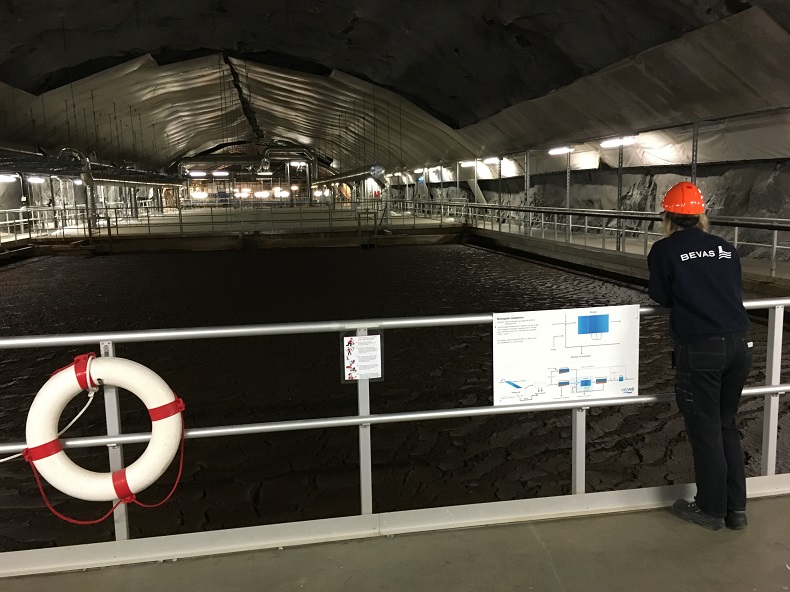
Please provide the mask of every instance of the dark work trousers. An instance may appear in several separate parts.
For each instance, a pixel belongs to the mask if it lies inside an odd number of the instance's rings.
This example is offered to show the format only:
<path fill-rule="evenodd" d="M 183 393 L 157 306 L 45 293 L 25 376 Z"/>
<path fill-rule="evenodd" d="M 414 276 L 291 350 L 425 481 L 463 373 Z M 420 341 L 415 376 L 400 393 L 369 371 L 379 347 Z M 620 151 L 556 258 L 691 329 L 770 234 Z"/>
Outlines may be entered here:
<path fill-rule="evenodd" d="M 700 510 L 712 516 L 723 517 L 729 512 L 746 509 L 745 469 L 740 433 L 736 425 L 736 417 L 742 390 L 752 365 L 752 347 L 745 333 L 708 338 L 700 341 L 675 345 L 676 375 L 676 399 L 684 419 L 693 454 L 697 490 L 696 501 Z"/>

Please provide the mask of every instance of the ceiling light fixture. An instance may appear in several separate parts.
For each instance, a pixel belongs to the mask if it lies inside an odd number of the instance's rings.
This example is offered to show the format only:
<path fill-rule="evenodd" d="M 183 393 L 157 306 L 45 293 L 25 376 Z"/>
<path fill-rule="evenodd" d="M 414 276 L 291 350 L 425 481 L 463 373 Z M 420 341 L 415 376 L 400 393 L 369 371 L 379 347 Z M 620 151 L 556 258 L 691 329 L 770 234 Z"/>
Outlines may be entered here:
<path fill-rule="evenodd" d="M 80 179 L 73 179 L 73 185 L 78 186 L 79 186 L 83 185 L 83 181 Z"/>
<path fill-rule="evenodd" d="M 215 171 L 211 174 L 215 177 L 228 177 L 230 173 L 227 171 Z"/>
<path fill-rule="evenodd" d="M 483 160 L 483 164 L 491 165 L 492 164 L 497 164 L 501 158 L 497 157 L 490 157 Z"/>
<path fill-rule="evenodd" d="M 424 169 L 423 168 L 419 168 L 414 170 L 414 173 L 418 173 L 416 174 L 422 173 Z"/>
<path fill-rule="evenodd" d="M 620 138 L 614 138 L 602 141 L 599 145 L 603 148 L 611 148 L 615 147 L 631 145 L 636 142 L 636 137 L 632 136 L 625 136 Z"/>
<path fill-rule="evenodd" d="M 2 174 L 4 175 L 0 175 L 0 183 L 8 183 L 15 182 L 19 179 L 16 175 L 12 175 Z"/>
<path fill-rule="evenodd" d="M 260 171 L 256 174 L 259 176 L 269 176 L 273 175 L 273 172 L 271 171 Z"/>
<path fill-rule="evenodd" d="M 205 177 L 207 173 L 204 171 L 196 170 L 192 170 L 194 171 L 189 171 L 189 176 L 194 177 Z"/>
<path fill-rule="evenodd" d="M 566 154 L 574 152 L 574 148 L 566 146 L 562 147 L 551 148 L 548 152 L 549 155 L 557 155 Z"/>
<path fill-rule="evenodd" d="M 463 161 L 459 164 L 463 168 L 467 168 L 475 166 L 476 162 L 477 161 Z"/>
<path fill-rule="evenodd" d="M 31 176 L 27 179 L 29 183 L 36 184 L 42 184 L 46 181 L 43 177 L 35 176 Z"/>

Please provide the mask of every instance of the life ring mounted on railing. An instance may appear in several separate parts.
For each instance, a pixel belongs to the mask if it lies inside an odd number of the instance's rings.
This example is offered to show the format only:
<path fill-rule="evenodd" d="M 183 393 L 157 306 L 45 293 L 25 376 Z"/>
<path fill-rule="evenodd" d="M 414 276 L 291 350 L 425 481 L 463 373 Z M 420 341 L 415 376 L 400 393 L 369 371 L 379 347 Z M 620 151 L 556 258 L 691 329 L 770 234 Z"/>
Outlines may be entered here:
<path fill-rule="evenodd" d="M 72 497 L 89 501 L 110 501 L 118 499 L 124 502 L 133 501 L 136 495 L 154 483 L 165 471 L 172 461 L 182 441 L 183 431 L 183 403 L 157 374 L 139 363 L 127 359 L 111 357 L 96 358 L 94 353 L 76 357 L 73 363 L 55 372 L 38 392 L 29 410 L 26 426 L 26 444 L 25 457 L 52 486 Z M 152 421 L 151 439 L 144 453 L 128 467 L 112 473 L 93 472 L 80 467 L 68 458 L 58 439 L 58 423 L 62 412 L 68 402 L 83 391 L 98 387 L 100 385 L 112 385 L 130 391 L 143 401 L 147 408 Z"/>

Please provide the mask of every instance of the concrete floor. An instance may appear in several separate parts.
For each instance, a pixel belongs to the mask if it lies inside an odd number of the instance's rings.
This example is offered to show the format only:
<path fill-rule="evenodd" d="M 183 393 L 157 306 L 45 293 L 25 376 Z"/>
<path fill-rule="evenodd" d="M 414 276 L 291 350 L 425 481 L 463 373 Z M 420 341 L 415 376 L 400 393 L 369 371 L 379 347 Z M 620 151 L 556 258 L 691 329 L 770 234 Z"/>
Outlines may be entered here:
<path fill-rule="evenodd" d="M 113 591 L 268 591 L 446 591 L 634 592 L 790 590 L 790 496 L 751 500 L 749 507 L 749 526 L 746 530 L 713 532 L 678 520 L 667 509 L 538 522 L 385 537 L 150 564 L 114 567 L 72 573 L 29 576 L 0 580 L 0 592 L 56 590 L 60 592 Z"/>

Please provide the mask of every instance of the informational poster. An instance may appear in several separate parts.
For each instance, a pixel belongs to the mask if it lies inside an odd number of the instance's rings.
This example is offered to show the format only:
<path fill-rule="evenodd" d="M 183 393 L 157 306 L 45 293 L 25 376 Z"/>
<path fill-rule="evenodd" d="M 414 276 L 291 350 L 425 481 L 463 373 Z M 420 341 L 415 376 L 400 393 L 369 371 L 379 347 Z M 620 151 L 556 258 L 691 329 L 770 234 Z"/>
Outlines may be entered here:
<path fill-rule="evenodd" d="M 640 321 L 638 305 L 619 306 L 494 314 L 493 343 L 494 405 L 508 405 L 633 396 L 638 395 L 639 331 Z"/>
<path fill-rule="evenodd" d="M 362 379 L 377 379 L 382 377 L 382 359 L 381 335 L 343 336 L 343 381 L 354 381 Z"/>

